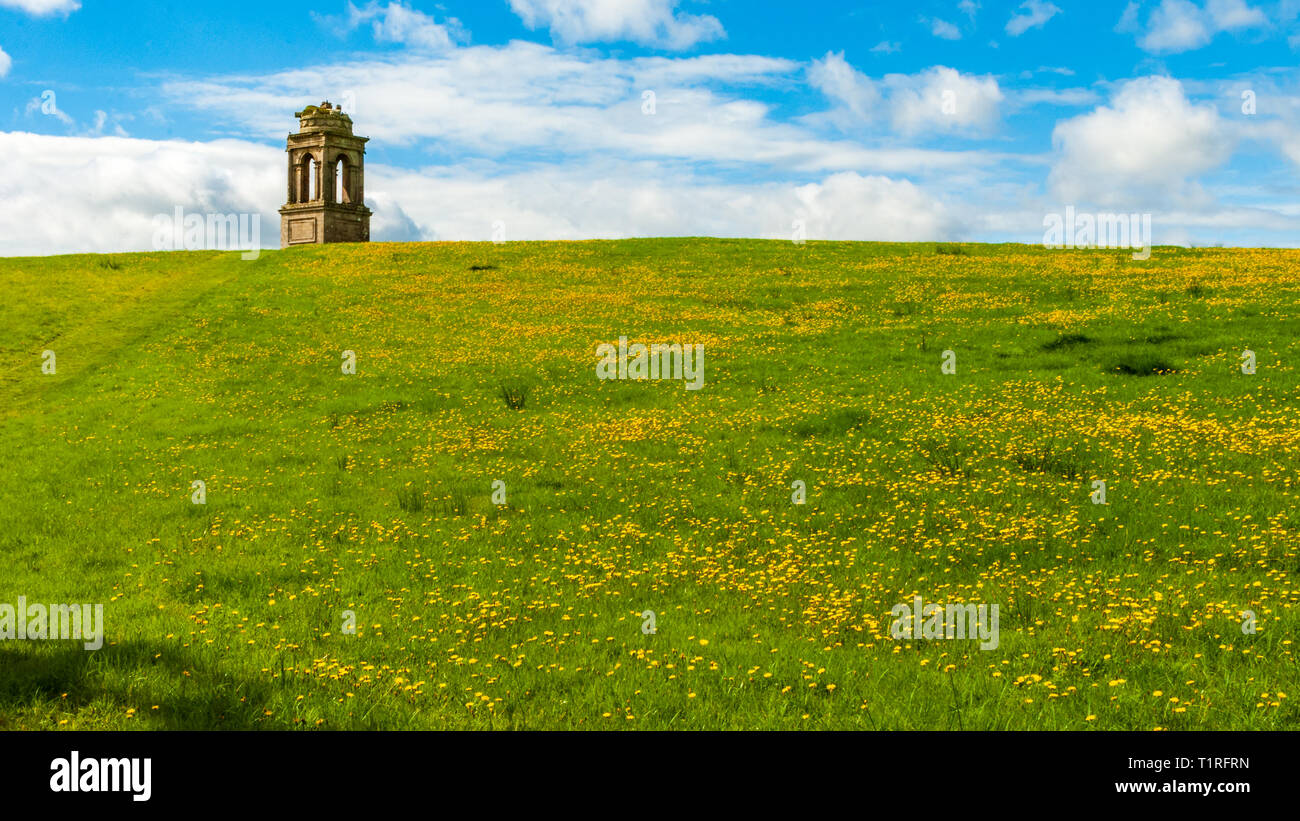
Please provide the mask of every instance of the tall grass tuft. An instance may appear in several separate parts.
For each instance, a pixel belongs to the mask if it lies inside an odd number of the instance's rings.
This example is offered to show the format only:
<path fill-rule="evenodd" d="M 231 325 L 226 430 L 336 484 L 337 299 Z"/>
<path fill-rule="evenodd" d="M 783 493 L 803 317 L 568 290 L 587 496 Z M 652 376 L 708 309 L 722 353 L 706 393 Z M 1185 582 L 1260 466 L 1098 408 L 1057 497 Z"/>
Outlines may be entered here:
<path fill-rule="evenodd" d="M 503 383 L 500 387 L 501 396 L 506 405 L 509 409 L 519 411 L 525 408 L 530 390 L 528 386 L 521 383 Z"/>
<path fill-rule="evenodd" d="M 1027 472 L 1056 474 L 1069 479 L 1078 480 L 1082 478 L 1083 466 L 1079 459 L 1069 452 L 1059 449 L 1053 444 L 1037 445 L 1028 451 L 1016 453 L 1013 458 L 1018 465 Z"/>
<path fill-rule="evenodd" d="M 969 478 L 973 475 L 973 467 L 969 455 L 950 444 L 931 440 L 918 443 L 917 450 L 923 459 L 935 469 L 948 475 Z"/>
<path fill-rule="evenodd" d="M 409 484 L 397 490 L 397 498 L 399 506 L 403 511 L 410 513 L 418 513 L 424 510 L 425 506 L 425 500 L 423 492 L 418 489 L 413 487 Z"/>

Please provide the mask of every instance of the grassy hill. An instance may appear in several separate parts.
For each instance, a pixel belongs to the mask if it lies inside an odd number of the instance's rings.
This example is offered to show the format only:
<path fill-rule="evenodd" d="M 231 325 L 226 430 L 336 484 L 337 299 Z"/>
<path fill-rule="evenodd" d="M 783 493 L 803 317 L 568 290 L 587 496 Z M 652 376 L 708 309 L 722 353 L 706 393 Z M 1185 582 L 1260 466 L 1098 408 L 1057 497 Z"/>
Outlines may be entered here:
<path fill-rule="evenodd" d="M 0 500 L 0 602 L 104 603 L 106 644 L 94 653 L 71 641 L 0 641 L 0 728 L 719 728 L 1276 729 L 1296 726 L 1300 686 L 1295 643 L 1300 572 L 1299 251 L 1157 248 L 1146 263 L 1117 250 L 675 239 L 568 243 L 380 244 L 289 249 L 242 262 L 236 252 L 0 259 Z M 679 381 L 598 381 L 596 346 L 619 340 L 705 345 L 705 387 L 691 392 Z M 918 595 L 926 602 L 1000 605 L 1000 641 L 894 639 L 891 608 Z M 56 373 L 41 373 L 43 350 L 56 352 Z M 1242 374 L 1243 350 L 1256 353 L 1257 373 Z M 343 351 L 355 352 L 356 375 L 343 373 Z M 193 481 L 205 482 L 206 504 L 192 502 Z M 955 355 L 956 374 L 940 372 L 945 350 Z M 1255 613 L 1257 633 L 1242 632 L 1244 610 Z M 1092 503 L 1097 480 L 1106 482 L 1106 505 Z"/>

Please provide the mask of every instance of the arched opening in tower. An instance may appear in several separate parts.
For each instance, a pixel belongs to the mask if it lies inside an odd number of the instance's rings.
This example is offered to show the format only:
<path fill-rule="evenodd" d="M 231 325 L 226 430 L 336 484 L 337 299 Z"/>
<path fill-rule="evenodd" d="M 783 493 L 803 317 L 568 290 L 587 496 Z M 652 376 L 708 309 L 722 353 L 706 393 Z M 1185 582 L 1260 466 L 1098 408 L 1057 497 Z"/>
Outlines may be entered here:
<path fill-rule="evenodd" d="M 352 202 L 350 173 L 346 157 L 341 154 L 337 159 L 335 165 L 335 202 L 342 203 Z"/>

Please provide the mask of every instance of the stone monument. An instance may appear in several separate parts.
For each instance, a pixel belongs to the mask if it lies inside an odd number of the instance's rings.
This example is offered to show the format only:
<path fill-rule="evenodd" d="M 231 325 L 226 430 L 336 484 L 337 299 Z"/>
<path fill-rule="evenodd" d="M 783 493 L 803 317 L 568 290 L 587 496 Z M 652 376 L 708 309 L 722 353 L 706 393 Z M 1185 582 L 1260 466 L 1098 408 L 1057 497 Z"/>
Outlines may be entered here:
<path fill-rule="evenodd" d="M 288 135 L 286 151 L 288 155 L 288 195 L 286 205 L 281 208 L 281 248 L 297 245 L 342 242 L 368 242 L 371 211 L 364 205 L 364 150 L 368 138 L 354 136 L 351 117 L 327 101 L 318 106 L 310 105 L 294 115 L 301 121 L 299 131 Z"/>

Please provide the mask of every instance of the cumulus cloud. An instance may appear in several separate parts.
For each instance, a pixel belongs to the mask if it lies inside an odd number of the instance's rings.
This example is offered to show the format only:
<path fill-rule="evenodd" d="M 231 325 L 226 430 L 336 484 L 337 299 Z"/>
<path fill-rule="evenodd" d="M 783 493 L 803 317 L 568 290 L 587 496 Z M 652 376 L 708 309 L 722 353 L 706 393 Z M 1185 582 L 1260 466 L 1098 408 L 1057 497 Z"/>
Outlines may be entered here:
<path fill-rule="evenodd" d="M 391 196 L 388 191 L 384 190 L 377 194 L 367 191 L 366 204 L 372 210 L 371 227 L 371 240 L 378 242 L 407 242 L 433 240 L 437 238 L 433 231 L 420 227 Z M 375 180 L 381 179 L 383 175 L 375 173 L 375 168 L 371 168 L 367 180 L 373 188 Z"/>
<path fill-rule="evenodd" d="M 1283 151 L 1293 164 L 1300 168 L 1300 135 L 1293 130 L 1289 130 L 1289 133 L 1279 139 L 1279 144 Z"/>
<path fill-rule="evenodd" d="M 940 202 L 908 181 L 875 176 L 863 176 L 850 172 L 842 172 L 829 177 L 821 183 L 812 183 L 799 187 L 796 192 L 800 207 L 795 212 L 805 221 L 809 238 L 861 240 L 914 241 L 952 238 L 963 230 L 959 218 Z"/>
<path fill-rule="evenodd" d="M 1213 106 L 1195 104 L 1188 99 L 1181 83 L 1169 77 L 1153 76 L 1130 81 L 1120 88 L 1108 105 L 1058 124 L 1053 133 L 1053 143 L 1058 155 L 1048 179 L 1053 192 L 1065 202 L 1098 204 L 1128 209 L 1206 206 L 1207 198 L 1195 178 L 1225 163 L 1234 149 L 1235 136 Z"/>
<path fill-rule="evenodd" d="M 69 14 L 79 9 L 81 4 L 78 0 L 0 0 L 0 7 L 20 10 L 36 16 L 42 16 L 56 14 Z"/>
<path fill-rule="evenodd" d="M 725 37 L 723 26 L 714 16 L 682 13 L 676 10 L 677 0 L 510 0 L 510 7 L 529 29 L 548 28 L 557 43 L 568 44 L 625 40 L 648 46 L 672 50 L 682 50 L 700 43 Z"/>
<path fill-rule="evenodd" d="M 155 215 L 171 215 L 178 206 L 195 213 L 260 213 L 264 241 L 274 232 L 278 241 L 278 210 L 285 192 L 284 150 L 227 139 L 213 142 L 156 141 L 114 137 L 60 137 L 17 132 L 0 134 L 0 149 L 23 173 L 0 178 L 0 195 L 9 206 L 0 210 L 0 255 L 48 254 L 57 252 L 151 250 Z"/>
<path fill-rule="evenodd" d="M 1187 0 L 1162 0 L 1161 4 L 1149 18 L 1147 31 L 1139 40 L 1139 44 L 1144 50 L 1156 52 L 1179 52 L 1201 47 L 1208 43 L 1213 35 L 1208 21 L 1200 8 Z"/>
<path fill-rule="evenodd" d="M 867 122 L 874 117 L 881 100 L 881 95 L 877 85 L 871 78 L 853 68 L 844 58 L 843 52 L 829 53 L 822 59 L 813 61 L 809 67 L 807 74 L 809 84 L 823 93 L 826 97 L 838 106 L 833 116 L 840 118 L 842 123 L 849 122 Z M 841 111 L 845 116 L 839 117 Z"/>
<path fill-rule="evenodd" d="M 9 55 L 0 48 L 0 78 L 4 78 L 8 73 L 12 65 L 12 61 Z"/>
<path fill-rule="evenodd" d="M 1161 0 L 1160 5 L 1151 12 L 1144 27 L 1140 21 L 1140 5 L 1131 1 L 1126 7 L 1115 29 L 1138 35 L 1137 43 L 1143 50 L 1154 53 L 1178 53 L 1206 46 L 1217 34 L 1267 26 L 1268 20 L 1260 9 L 1249 6 L 1245 0 L 1208 0 L 1202 7 L 1189 0 Z"/>
<path fill-rule="evenodd" d="M 375 42 L 400 43 L 415 49 L 436 52 L 445 51 L 468 39 L 468 34 L 456 18 L 448 18 L 443 24 L 421 11 L 406 6 L 401 2 L 391 2 L 383 6 L 376 0 L 372 0 L 367 6 L 359 7 L 349 1 L 345 18 L 341 21 L 328 17 L 318 18 L 341 34 L 349 32 L 364 24 L 370 23 Z"/>
<path fill-rule="evenodd" d="M 1008 21 L 1005 27 L 1006 33 L 1015 38 L 1031 28 L 1041 27 L 1062 10 L 1052 3 L 1041 0 L 1029 0 L 1021 5 Z"/>
<path fill-rule="evenodd" d="M 808 73 L 809 84 L 821 91 L 836 106 L 823 118 L 841 128 L 884 121 L 898 133 L 911 136 L 926 132 L 974 135 L 991 131 L 999 119 L 999 108 L 1003 95 L 994 77 L 963 74 L 949 67 L 936 66 L 915 75 L 891 74 L 877 81 L 854 69 L 841 54 L 832 52 L 811 64 Z"/>
<path fill-rule="evenodd" d="M 444 169 L 420 177 L 391 170 L 378 181 L 419 223 L 429 226 L 426 238 L 487 240 L 494 222 L 504 223 L 506 240 L 606 238 L 703 235 L 790 239 L 795 219 L 803 222 L 807 239 L 924 240 L 952 238 L 963 225 L 940 201 L 913 183 L 845 171 L 805 185 L 769 183 L 724 183 L 679 172 L 669 178 L 653 165 L 633 167 L 546 168 L 487 179 L 462 170 Z"/>
<path fill-rule="evenodd" d="M 964 74 L 946 66 L 936 66 L 916 75 L 887 75 L 884 80 L 889 95 L 892 120 L 895 128 L 902 134 L 913 135 L 924 131 L 986 133 L 994 127 L 999 117 L 999 108 L 1003 95 L 994 77 Z"/>
<path fill-rule="evenodd" d="M 1294 93 L 1295 89 L 1277 85 L 1265 79 L 1258 78 L 1250 83 L 1252 93 L 1258 93 L 1258 99 L 1266 101 L 1256 116 L 1252 116 L 1239 123 L 1244 138 L 1274 145 L 1283 156 L 1300 169 L 1300 95 Z M 1241 81 L 1236 81 L 1219 90 L 1225 91 L 1232 111 L 1243 104 L 1243 90 Z"/>

